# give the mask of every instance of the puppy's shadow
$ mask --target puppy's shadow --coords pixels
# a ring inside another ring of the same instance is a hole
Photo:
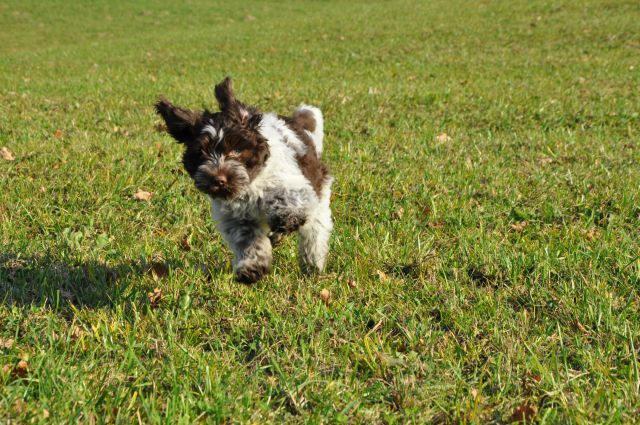
[[[9,253],[0,254],[0,302],[6,305],[26,306],[35,305],[45,305],[55,308],[62,308],[71,304],[78,307],[99,308],[112,308],[122,297],[132,279],[123,279],[131,274],[140,274],[144,269],[144,265],[137,263],[108,266],[103,263],[92,261],[77,263],[60,261],[49,256],[37,257],[27,257]]]

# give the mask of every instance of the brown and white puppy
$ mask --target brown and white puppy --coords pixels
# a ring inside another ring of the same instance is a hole
[[[168,133],[180,143],[184,144],[183,164],[198,189],[210,197],[213,217],[221,234],[234,253],[233,267],[237,281],[250,283],[258,280],[271,270],[272,248],[283,236],[295,231],[299,233],[299,259],[304,273],[319,272],[323,270],[328,252],[328,242],[333,225],[329,203],[332,179],[320,158],[323,147],[323,119],[321,111],[315,107],[304,105],[295,110],[290,118],[262,112],[237,100],[234,95],[231,80],[227,78],[215,87],[215,95],[220,108],[220,112],[197,111],[181,108],[162,98],[156,103],[156,109],[166,123]]]

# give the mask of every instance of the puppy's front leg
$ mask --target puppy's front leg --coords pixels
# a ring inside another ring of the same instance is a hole
[[[269,239],[264,229],[256,221],[248,220],[225,219],[219,222],[219,228],[229,246],[234,252],[233,266],[236,280],[243,283],[254,283],[263,277],[271,270],[272,256],[272,247]]]
[[[306,207],[309,201],[309,195],[303,190],[297,190],[295,191],[280,191],[265,198],[264,203],[265,214],[267,218],[267,222],[271,230],[270,239],[273,245],[277,245],[284,236],[296,231],[307,222],[307,211]]]

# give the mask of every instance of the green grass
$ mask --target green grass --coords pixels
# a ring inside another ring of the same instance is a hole
[[[519,406],[530,405],[529,419],[542,423],[627,423],[640,421],[640,293],[639,229],[640,143],[640,3],[634,0],[540,1],[237,2],[214,5],[203,2],[44,2],[8,0],[0,3],[0,141],[17,159],[0,163],[0,417],[11,422],[156,423],[228,422],[233,423],[499,423],[509,421]],[[325,159],[335,176],[333,208],[336,223],[327,273],[312,279],[298,272],[294,238],[276,251],[273,273],[250,288],[232,282],[230,254],[215,231],[204,199],[180,168],[181,147],[160,132],[152,104],[161,93],[185,107],[214,106],[211,85],[232,74],[240,99],[283,114],[303,101],[322,107],[326,120]],[[151,202],[136,202],[131,196],[139,189],[155,192]],[[167,277],[147,272],[154,262],[168,266]],[[165,296],[158,304],[148,300],[155,287]],[[319,296],[324,287],[332,293],[328,306]],[[192,250],[180,248],[186,236]]]

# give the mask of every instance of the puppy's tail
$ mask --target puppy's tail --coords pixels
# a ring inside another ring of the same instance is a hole
[[[318,108],[308,105],[302,105],[296,109],[293,115],[293,119],[298,122],[301,126],[310,136],[314,143],[318,157],[321,156],[323,149],[323,140],[324,136],[323,125],[323,117],[322,112]]]

